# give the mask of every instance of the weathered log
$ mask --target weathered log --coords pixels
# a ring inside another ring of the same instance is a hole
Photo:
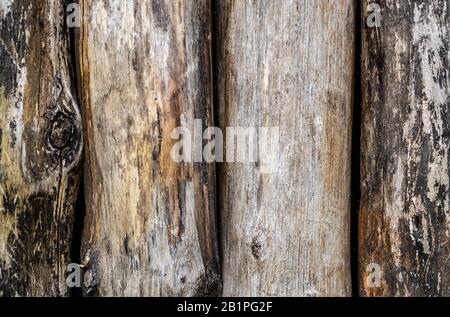
[[[60,1],[52,0],[35,1],[27,0],[1,0],[0,8],[0,188],[0,296],[56,296],[67,295],[68,291],[65,281],[66,268],[70,261],[70,245],[72,232],[74,208],[77,193],[82,144],[81,120],[71,77],[68,31],[64,25],[65,9]]]
[[[77,36],[77,45],[80,79],[80,94],[84,111],[86,152],[85,165],[87,215],[83,237],[82,250],[86,295],[163,296],[195,296],[219,294],[220,281],[215,219],[215,164],[191,163],[176,163],[171,156],[171,149],[177,141],[171,139],[172,129],[183,126],[192,131],[195,119],[201,119],[204,127],[213,125],[211,71],[211,10],[209,1],[149,0],[138,1],[108,0],[104,1],[84,0],[80,2],[82,13],[82,25]]]
[[[264,174],[260,163],[224,163],[220,169],[220,194],[221,232],[223,248],[223,290],[225,296],[347,296],[351,294],[350,268],[350,157],[354,46],[354,1],[314,1],[304,0],[236,1],[217,1],[215,30],[217,57],[217,105],[220,127],[280,127],[279,158],[274,173]]]
[[[359,220],[359,235],[360,293],[364,296],[450,296],[450,255],[449,170],[450,123],[449,74],[449,34],[450,22],[448,1],[377,1],[381,7],[381,27],[369,27],[367,22],[374,24],[376,6],[369,7],[370,1],[364,0],[362,7],[363,30],[362,45],[362,94],[363,100],[362,123],[361,174],[362,193]]]

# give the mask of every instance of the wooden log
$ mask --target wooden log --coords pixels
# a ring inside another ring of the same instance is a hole
[[[85,166],[87,213],[82,247],[83,265],[86,269],[84,294],[104,296],[192,296],[215,295],[220,292],[220,283],[215,211],[215,164],[191,163],[176,163],[170,155],[177,140],[171,138],[173,128],[184,126],[192,131],[195,119],[201,119],[204,127],[213,125],[211,70],[211,13],[210,2],[206,0],[195,1],[149,0],[138,1],[108,0],[104,1],[84,0],[80,2],[82,13],[82,26],[78,33],[77,48],[81,81],[79,85],[84,112],[86,139]]]
[[[81,119],[74,93],[70,62],[68,31],[64,25],[65,9],[60,1],[52,0],[35,1],[27,0],[2,0],[0,4],[0,219],[0,296],[60,296],[68,294],[65,278],[66,267],[70,262],[70,249],[75,201],[77,193],[82,145]]]
[[[354,58],[354,1],[317,1],[301,0],[239,1],[226,0],[217,2],[216,46],[218,87],[217,92],[218,119],[222,129],[229,127],[280,127],[278,162],[274,173],[264,174],[259,163],[225,163],[220,169],[220,188],[221,237],[223,252],[223,292],[225,296],[347,296],[351,294],[350,267],[350,159],[353,66]]]
[[[374,7],[369,7],[370,1],[365,0],[362,4],[363,35],[362,40],[362,89],[363,101],[362,124],[361,175],[362,190],[359,229],[360,294],[364,296],[450,296],[450,255],[449,168],[450,109],[449,88],[449,34],[450,22],[448,1],[377,1],[381,6],[381,28],[367,26],[366,19],[373,23]]]

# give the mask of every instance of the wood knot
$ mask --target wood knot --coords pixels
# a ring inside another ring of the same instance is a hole
[[[256,237],[252,239],[251,246],[251,252],[254,257],[258,259],[259,258],[260,258],[262,246],[259,240]]]
[[[52,146],[57,149],[61,150],[67,147],[74,133],[75,127],[71,119],[67,116],[61,113],[56,115],[56,116],[51,122],[50,126],[49,141]]]
[[[95,296],[97,292],[99,284],[99,280],[97,272],[95,268],[91,265],[90,265],[85,269],[84,276],[84,291],[86,296]]]

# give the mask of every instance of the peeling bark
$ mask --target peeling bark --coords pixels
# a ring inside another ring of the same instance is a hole
[[[68,33],[64,23],[65,18],[64,7],[60,1],[2,0],[0,8],[0,208],[0,296],[62,296],[68,293],[65,283],[66,266],[70,263],[70,246],[72,231],[74,207],[78,185],[79,164],[82,150],[81,120],[71,78],[68,48]]]
[[[362,187],[361,208],[359,218],[359,235],[360,293],[365,296],[450,296],[450,255],[449,166],[450,110],[449,87],[449,1],[379,1],[382,11],[381,28],[370,28],[363,26],[362,52],[363,106],[362,120],[361,179]],[[379,265],[382,273],[379,285],[367,268],[372,263]],[[365,0],[362,7],[363,23],[368,15],[367,6],[370,1]]]
[[[83,236],[82,256],[88,282],[84,290],[86,295],[114,296],[195,296],[215,295],[220,292],[220,281],[215,219],[215,169],[213,164],[191,163],[175,163],[169,154],[177,140],[170,139],[173,128],[184,126],[192,131],[195,119],[201,119],[204,127],[213,125],[211,79],[210,44],[211,7],[208,0],[191,1],[153,0],[134,1],[112,0],[100,1],[82,0],[81,4],[83,15],[81,28],[77,37],[77,48],[81,81],[79,85],[84,112],[86,143],[85,167],[87,214]]]
[[[221,127],[280,127],[280,144],[279,161],[274,174],[263,174],[259,163],[225,163],[220,170],[220,205],[223,252],[224,296],[347,296],[351,294],[350,268],[350,158],[354,33],[354,1],[315,1],[303,0],[237,1],[225,0],[217,2],[217,101],[218,117]]]

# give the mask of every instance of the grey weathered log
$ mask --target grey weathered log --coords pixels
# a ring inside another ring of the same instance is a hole
[[[362,40],[362,91],[363,103],[362,126],[361,173],[362,192],[359,225],[359,239],[360,291],[362,296],[450,296],[450,266],[449,155],[450,138],[449,49],[449,32],[450,26],[449,1],[375,1],[381,5],[381,28],[368,27],[366,21],[374,22],[374,12],[368,8],[370,1],[362,2],[363,35]]]
[[[68,29],[64,26],[65,10],[61,1],[51,0],[34,1],[28,0],[0,0],[0,7],[0,212],[0,296],[61,296],[69,294],[65,279],[66,266],[70,263],[70,247],[72,232],[74,208],[79,180],[79,166],[82,148],[81,120],[70,74]]]
[[[215,222],[215,164],[176,163],[171,156],[172,147],[178,140],[170,139],[173,128],[184,126],[193,132],[194,119],[202,119],[204,128],[213,125],[211,71],[211,12],[210,1],[136,0],[84,0],[80,3],[82,12],[82,24],[77,36],[77,52],[79,64],[80,87],[85,125],[85,169],[87,214],[83,236],[82,250],[86,295],[159,296],[191,296],[212,295],[220,293],[220,274]]]
[[[217,73],[218,84],[216,105],[220,127],[280,127],[279,163],[272,174],[262,174],[262,164],[225,163],[220,169],[219,203],[221,216],[221,239],[223,246],[223,291],[225,296],[345,296],[351,295],[350,266],[350,159],[354,46],[354,1],[266,0],[258,1],[217,1],[216,9]]]

